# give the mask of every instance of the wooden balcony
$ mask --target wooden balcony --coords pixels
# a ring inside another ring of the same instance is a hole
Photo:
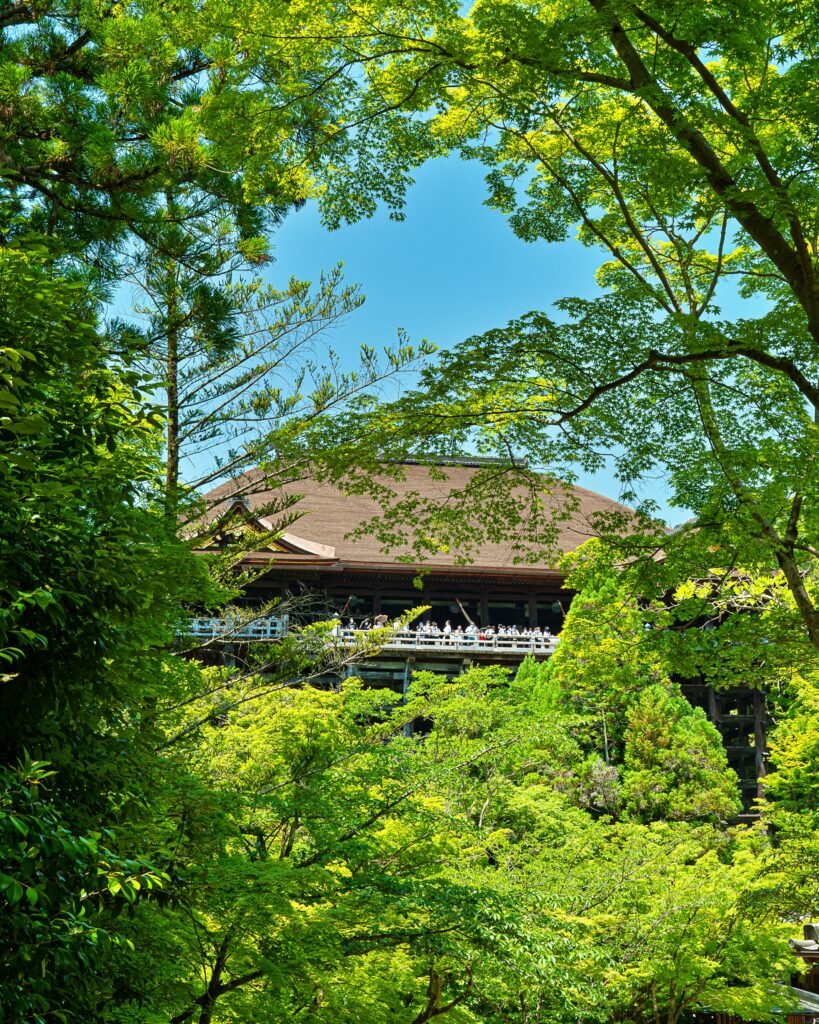
[[[499,655],[523,658],[528,654],[541,658],[547,657],[553,653],[558,639],[552,636],[537,639],[523,636],[495,636],[484,638],[476,637],[472,638],[420,633],[413,631],[397,632],[381,649],[385,651],[398,651],[415,654],[456,655],[466,657]]]
[[[485,637],[457,634],[429,633],[413,630],[398,630],[377,646],[380,654],[397,654],[409,656],[432,655],[445,657],[476,658],[483,660],[522,660],[528,653],[539,659],[549,657],[554,651],[559,638],[552,636],[538,637],[506,635]],[[202,639],[239,643],[255,641],[276,641],[290,634],[290,624],[287,616],[259,618],[245,622],[227,617],[200,617],[191,619],[186,634]],[[338,627],[334,635],[342,644],[354,646],[372,634],[370,630],[355,630]]]
[[[289,633],[289,619],[287,615],[278,617],[262,617],[244,621],[235,617],[198,617],[190,619],[186,631],[187,635],[210,640],[222,640],[226,642],[244,642],[254,640],[279,640]]]

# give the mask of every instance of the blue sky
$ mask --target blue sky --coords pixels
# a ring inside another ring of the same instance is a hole
[[[366,307],[336,334],[337,344],[356,345],[359,341],[394,342],[397,325],[406,328],[414,338],[428,337],[443,347],[499,324],[532,308],[545,308],[562,295],[591,295],[598,292],[593,276],[601,256],[572,241],[557,245],[523,243],[513,235],[504,216],[484,206],[485,189],[481,167],[452,158],[423,166],[409,194],[405,222],[391,221],[385,211],[366,221],[329,233],[321,224],[314,204],[288,217],[273,239],[277,262],[271,276],[275,281],[290,274],[316,276],[319,270],[343,259],[347,279],[360,282],[367,296]]]
[[[481,167],[453,158],[425,165],[417,174],[415,186],[410,190],[404,222],[392,222],[384,210],[369,220],[329,233],[324,227],[313,204],[288,217],[273,239],[275,263],[266,276],[273,283],[281,285],[290,275],[315,280],[321,271],[343,260],[347,281],[359,283],[367,297],[366,305],[330,334],[331,345],[343,356],[352,356],[362,342],[379,346],[396,342],[396,328],[405,328],[414,342],[426,337],[443,348],[533,309],[548,309],[555,300],[566,295],[589,297],[599,292],[593,274],[604,258],[599,251],[586,249],[574,240],[556,244],[522,242],[514,236],[504,216],[482,205],[486,194]],[[617,498],[619,487],[611,474],[603,472],[593,475],[581,475],[580,484]],[[686,517],[678,510],[669,510],[662,480],[648,483],[644,494],[656,500],[673,523]]]

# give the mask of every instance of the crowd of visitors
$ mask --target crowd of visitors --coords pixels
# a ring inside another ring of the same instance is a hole
[[[496,627],[491,625],[479,627],[472,623],[464,627],[460,625],[453,627],[448,619],[441,628],[438,623],[431,621],[423,621],[415,627],[409,626],[396,631],[396,638],[415,638],[432,642],[438,641],[444,643],[464,643],[501,640],[518,640],[522,642],[531,642],[537,645],[551,643],[553,636],[547,627],[524,627],[500,625]],[[358,623],[352,618],[342,628],[343,632],[349,634],[358,631],[381,627],[387,624],[388,617],[379,615],[371,619],[365,619]]]

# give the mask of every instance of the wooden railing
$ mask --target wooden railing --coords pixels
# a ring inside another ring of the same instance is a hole
[[[414,651],[470,655],[498,653],[520,655],[531,654],[542,657],[553,654],[558,639],[550,635],[538,637],[519,635],[497,635],[482,637],[478,635],[431,633],[413,630],[399,630],[379,646],[381,650],[409,652]],[[190,619],[187,634],[200,638],[243,641],[258,640],[279,640],[290,632],[288,616],[259,618],[246,622],[228,616],[224,617],[199,617]],[[343,643],[351,644],[370,635],[372,631],[336,627],[335,636]]]
[[[288,634],[289,621],[287,615],[278,617],[263,617],[244,622],[236,618],[226,617],[197,617],[189,621],[187,633],[192,636],[209,639],[240,640],[277,640]]]
[[[472,654],[479,653],[487,654],[500,653],[545,656],[553,654],[558,638],[551,636],[536,638],[520,635],[506,635],[485,637],[456,634],[430,634],[413,631],[397,632],[384,646],[384,650],[425,651],[444,653]]]

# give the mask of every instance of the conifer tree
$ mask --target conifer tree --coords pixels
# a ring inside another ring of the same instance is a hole
[[[657,684],[669,686],[667,674],[656,651],[649,643],[641,614],[635,601],[620,584],[613,570],[591,580],[574,599],[567,615],[555,653],[549,660],[545,675],[559,687],[565,709],[579,718],[578,725],[586,747],[602,756],[607,764],[621,760],[628,709],[644,688]]]
[[[702,820],[724,823],[741,810],[736,773],[728,767],[727,758],[720,735],[700,708],[695,708],[675,689],[653,684],[639,694],[628,710],[624,744],[623,795],[626,813],[632,818],[645,822],[655,820]]]

